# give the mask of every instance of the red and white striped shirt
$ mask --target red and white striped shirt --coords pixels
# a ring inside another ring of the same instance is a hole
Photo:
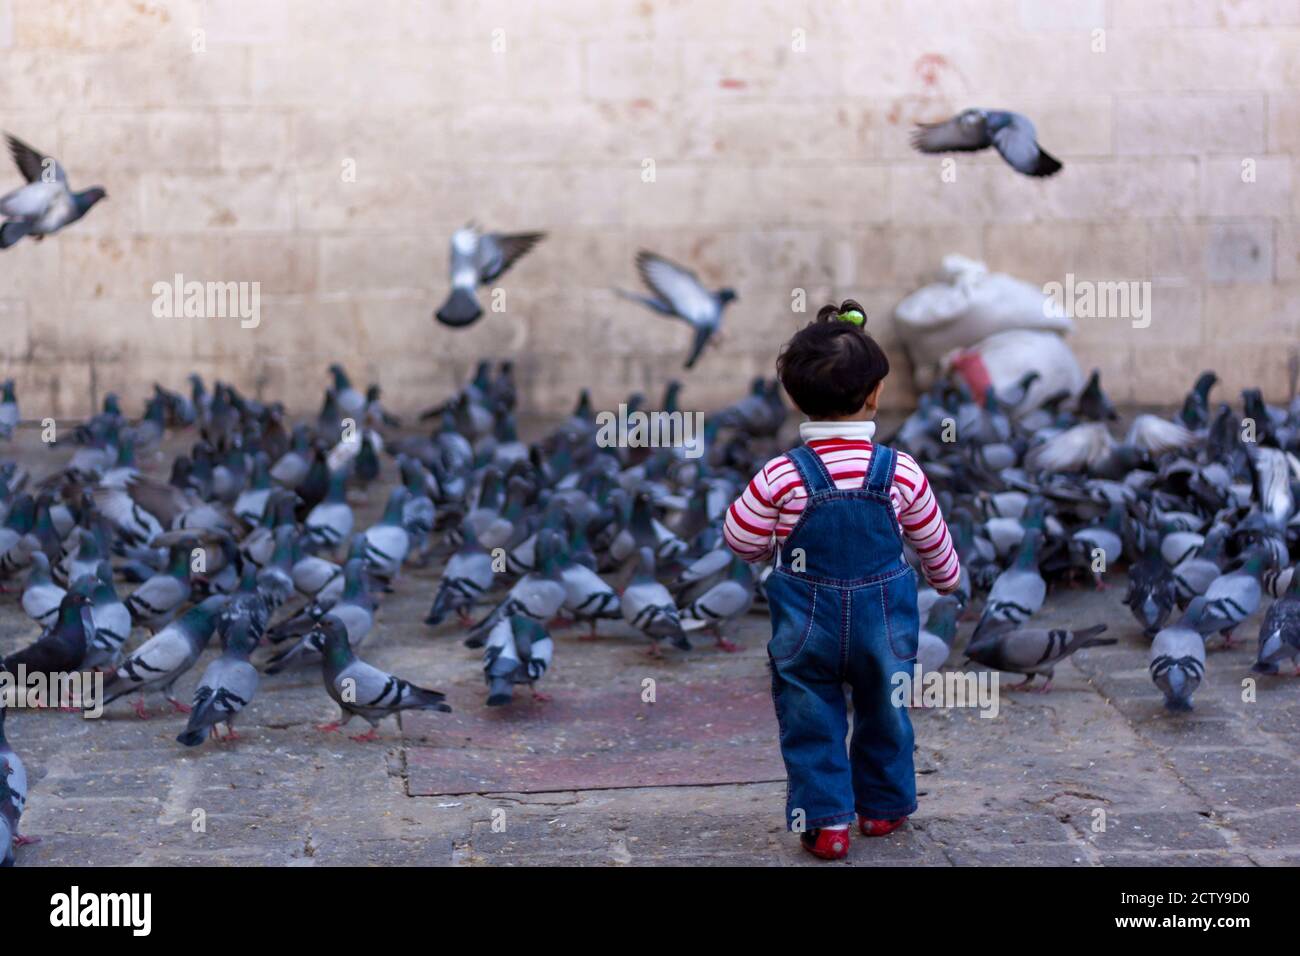
[[[808,497],[797,469],[786,454],[769,461],[728,509],[723,536],[730,550],[750,562],[767,560],[795,526]],[[956,586],[960,575],[959,560],[949,532],[927,478],[911,456],[898,451],[890,495],[903,535],[920,558],[925,578],[932,587],[942,591]],[[859,489],[869,468],[873,448],[874,422],[805,422],[800,427],[801,436],[819,456],[839,490]]]

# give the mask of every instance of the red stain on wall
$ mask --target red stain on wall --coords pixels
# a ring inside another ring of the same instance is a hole
[[[931,89],[937,86],[940,72],[951,67],[949,62],[942,54],[932,53],[926,53],[917,58],[914,64],[914,70],[924,86]]]

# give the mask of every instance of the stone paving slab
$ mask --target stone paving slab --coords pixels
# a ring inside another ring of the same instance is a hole
[[[718,681],[667,681],[654,684],[654,701],[646,701],[640,683],[606,689],[567,687],[544,703],[533,700],[524,689],[510,707],[466,709],[450,715],[414,713],[403,719],[408,732],[428,742],[406,747],[408,791],[412,796],[503,792],[536,792],[656,786],[688,786],[785,780],[773,708],[760,679],[752,677]]]
[[[437,566],[404,571],[361,655],[373,664],[446,692],[455,713],[386,721],[377,742],[363,743],[315,729],[338,713],[313,667],[266,679],[240,721],[241,741],[185,749],[174,741],[185,721],[151,697],[152,718],[141,722],[121,700],[96,722],[56,711],[11,713],[6,730],[28,765],[33,786],[22,828],[44,840],[18,850],[19,865],[693,865],[818,865],[783,828],[784,785],[768,764],[751,763],[750,781],[695,786],[653,785],[419,796],[421,775],[451,768],[437,761],[459,725],[473,728],[468,755],[517,746],[539,728],[555,742],[565,733],[566,714],[588,716],[569,725],[596,740],[594,714],[631,695],[625,714],[639,712],[642,680],[655,678],[661,707],[681,688],[724,687],[736,710],[710,727],[704,697],[694,699],[691,723],[675,724],[679,750],[693,736],[718,754],[735,740],[743,753],[776,755],[765,660],[766,619],[753,614],[732,633],[742,651],[726,655],[703,641],[688,654],[666,649],[662,662],[646,658],[644,640],[621,626],[603,627],[597,641],[581,641],[576,630],[557,630],[555,661],[542,687],[556,699],[534,706],[522,689],[515,709],[502,716],[486,709],[480,654],[463,647],[455,624],[433,631],[421,623],[437,581]],[[884,839],[855,841],[846,866],[939,865],[1297,865],[1300,855],[1300,680],[1288,675],[1257,678],[1253,703],[1243,700],[1259,617],[1242,625],[1239,646],[1208,653],[1206,678],[1191,714],[1169,714],[1145,674],[1148,645],[1122,605],[1123,574],[1115,574],[1108,590],[1054,590],[1039,620],[1042,625],[1107,623],[1118,645],[1085,650],[1060,666],[1051,692],[1002,692],[996,719],[965,709],[914,710],[921,807],[908,826]],[[0,654],[36,636],[12,593],[0,596]],[[491,721],[530,728],[523,737],[473,737]],[[627,738],[613,733],[606,757],[633,767],[642,751],[619,752]],[[177,688],[186,697],[216,650],[210,648]],[[357,508],[360,526],[379,514],[381,494]],[[525,784],[494,780],[483,789]],[[959,648],[974,624],[962,622]],[[534,766],[517,751],[518,768]],[[1093,831],[1101,811],[1107,829]]]

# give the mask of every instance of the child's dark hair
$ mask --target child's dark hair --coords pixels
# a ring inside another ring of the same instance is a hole
[[[866,312],[860,304],[850,298],[838,306],[826,305],[820,309],[815,320],[796,333],[783,347],[777,361],[777,373],[783,386],[797,407],[811,418],[832,418],[854,414],[862,408],[870,394],[889,373],[890,365],[884,350],[865,330]]]

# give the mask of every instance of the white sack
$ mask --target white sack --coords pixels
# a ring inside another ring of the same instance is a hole
[[[982,399],[985,388],[990,383],[999,394],[1009,391],[1031,370],[1039,372],[1039,378],[1032,383],[1024,399],[1014,411],[1022,413],[1037,407],[1044,401],[1063,390],[1068,390],[1072,396],[1078,396],[1086,383],[1086,378],[1069,346],[1058,333],[1047,331],[1011,330],[992,335],[971,348],[955,350],[946,357],[941,369],[963,378],[977,399]]]
[[[894,313],[899,335],[907,349],[918,387],[927,388],[939,372],[945,356],[957,349],[968,348],[995,334],[1015,329],[1044,330],[1062,334],[1072,329],[1072,324],[1058,304],[1039,287],[1002,273],[990,273],[984,263],[953,254],[943,257],[943,273],[946,280],[923,287],[899,302]]]

